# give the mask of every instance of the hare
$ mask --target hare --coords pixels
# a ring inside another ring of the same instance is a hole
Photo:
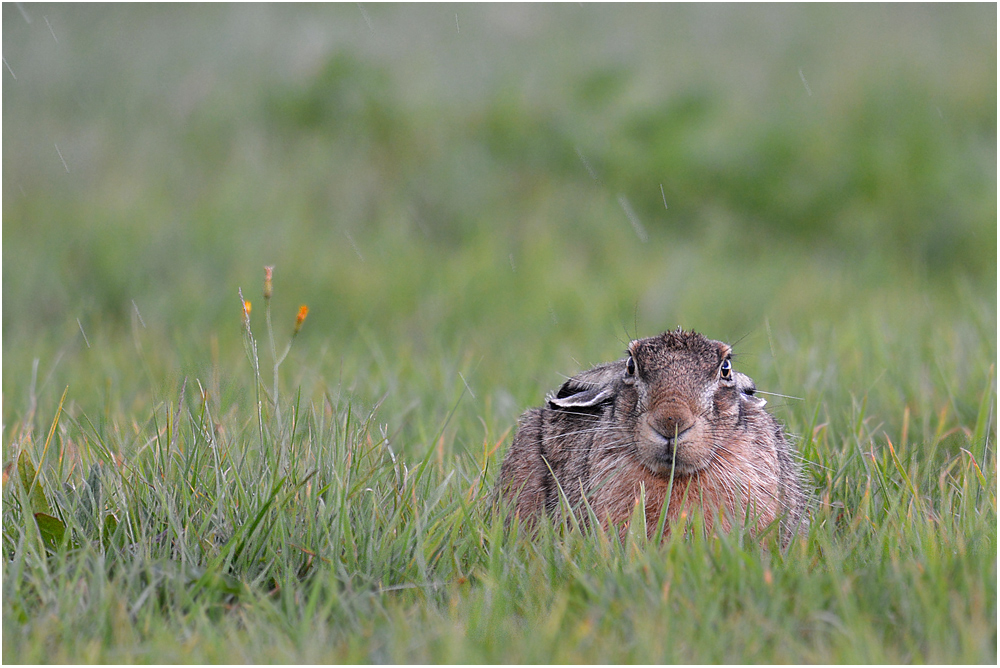
[[[502,464],[494,494],[529,527],[543,514],[558,516],[563,496],[584,526],[593,512],[604,528],[618,530],[623,538],[640,501],[644,497],[647,536],[652,539],[658,527],[664,526],[664,536],[696,507],[703,509],[706,529],[719,521],[724,530],[744,521],[755,535],[777,521],[783,545],[806,526],[806,500],[795,455],[775,417],[763,409],[767,401],[757,396],[753,380],[733,368],[730,345],[681,329],[630,342],[626,358],[585,371],[567,380],[554,394],[548,395],[545,407],[526,411],[521,417],[513,443]],[[668,515],[661,526],[660,517],[665,508]]]

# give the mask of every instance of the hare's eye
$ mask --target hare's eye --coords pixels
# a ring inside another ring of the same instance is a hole
[[[630,354],[626,362],[626,376],[634,376],[636,368],[634,359]]]
[[[720,373],[722,379],[729,380],[732,376],[732,367],[731,362],[727,357],[722,363]]]

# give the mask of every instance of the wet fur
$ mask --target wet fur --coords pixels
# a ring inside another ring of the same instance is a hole
[[[644,489],[648,535],[652,537],[659,526],[662,508],[668,507],[665,534],[695,507],[702,509],[707,527],[719,521],[724,528],[746,521],[756,534],[778,520],[782,543],[805,526],[805,498],[796,461],[780,424],[763,407],[751,378],[722,366],[730,357],[729,347],[694,332],[677,331],[630,343],[629,352],[637,368],[633,376],[626,371],[629,358],[591,368],[565,382],[541,408],[528,410],[521,416],[514,441],[501,466],[496,492],[523,524],[532,525],[543,513],[559,518],[562,495],[584,525],[589,524],[588,505],[603,526],[625,533]],[[664,504],[669,489],[670,504]]]

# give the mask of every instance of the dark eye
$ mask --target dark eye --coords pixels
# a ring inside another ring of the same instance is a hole
[[[630,354],[626,362],[626,376],[634,376],[636,368],[634,359]]]
[[[721,374],[721,378],[727,380],[731,379],[732,375],[732,367],[731,362],[727,357],[722,363],[720,372]]]

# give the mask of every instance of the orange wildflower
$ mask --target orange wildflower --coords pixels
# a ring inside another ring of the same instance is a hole
[[[247,300],[243,302],[244,319],[249,322],[252,305],[250,301]]]
[[[295,327],[293,332],[293,336],[298,333],[301,328],[304,321],[308,314],[309,310],[308,305],[301,305],[297,317]]]

